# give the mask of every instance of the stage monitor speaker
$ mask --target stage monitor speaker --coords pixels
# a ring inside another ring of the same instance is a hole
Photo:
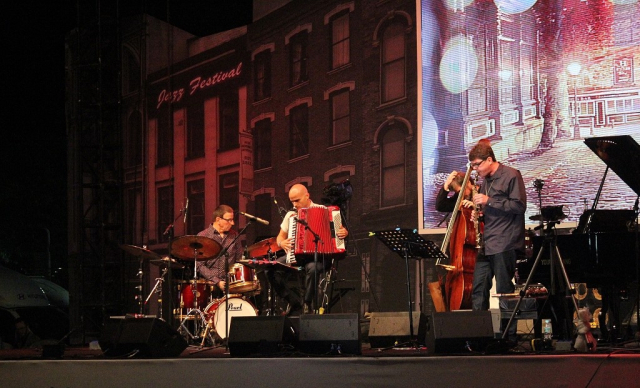
[[[428,354],[443,353],[468,353],[471,351],[483,351],[489,342],[494,339],[491,311],[474,311],[462,310],[449,312],[433,313],[427,321],[426,328],[426,345]]]
[[[110,356],[124,356],[146,358],[162,358],[179,356],[188,345],[185,339],[165,322],[156,318],[135,318],[133,319],[111,319],[106,323],[99,340],[99,344],[105,355]]]
[[[232,318],[229,334],[228,343],[230,355],[234,357],[238,357],[254,355],[268,355],[285,351],[288,347],[292,349],[292,343],[295,337],[295,332],[287,317],[281,316],[268,316],[246,317],[238,316]]]
[[[392,347],[400,344],[409,343],[411,340],[411,329],[408,310],[407,312],[372,312],[371,315],[369,332],[368,334],[371,348],[381,348]],[[419,345],[425,345],[425,335],[426,315],[415,310],[412,314],[413,333]]]
[[[358,314],[354,313],[352,314],[339,314],[301,315],[299,323],[299,338],[298,345],[301,352],[312,354],[361,354],[361,341]]]

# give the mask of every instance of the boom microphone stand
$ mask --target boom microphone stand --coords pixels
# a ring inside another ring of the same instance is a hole
[[[314,238],[314,245],[315,249],[314,254],[314,287],[313,304],[314,313],[317,314],[318,313],[320,304],[318,300],[318,266],[317,268],[318,260],[318,247],[319,243],[324,243],[320,237],[309,225],[306,221],[299,218],[295,217],[295,221],[305,226],[307,231],[313,234]],[[323,271],[325,265],[323,256]]]

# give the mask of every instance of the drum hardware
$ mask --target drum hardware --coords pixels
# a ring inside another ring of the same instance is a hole
[[[158,294],[158,299],[159,303],[158,304],[160,313],[162,310],[162,284],[164,280],[164,278],[168,271],[168,267],[164,267],[160,276],[160,277],[156,279],[156,282],[153,288],[147,297],[144,303],[146,305],[150,299],[153,294],[157,292]]]
[[[187,284],[184,288],[180,287],[179,317],[181,321],[179,327],[178,331],[189,337],[192,341],[199,337],[199,334],[207,324],[206,319],[199,307],[200,302],[203,306],[206,299],[210,297],[214,285],[209,281],[197,279],[197,271],[194,265],[193,278],[185,283]],[[195,261],[203,261],[208,260],[216,256],[221,250],[221,245],[217,242],[205,236],[198,236],[186,235],[175,239],[171,242],[170,249],[172,255],[182,260]],[[189,320],[193,320],[193,333],[189,330],[185,324]],[[203,338],[202,343],[203,345],[207,337],[215,344],[206,329]],[[184,311],[185,306],[187,310],[185,315]],[[191,299],[189,299],[189,292],[190,291]]]
[[[135,296],[139,306],[139,313],[143,314],[144,305],[146,305],[151,295],[155,291],[152,291],[143,304],[142,304],[144,275],[142,262],[143,260],[156,261],[163,261],[162,257],[158,254],[150,250],[146,249],[146,246],[140,247],[134,245],[124,244],[119,244],[119,247],[126,252],[139,259],[139,267],[137,275],[139,278],[139,284],[136,288],[139,294]],[[154,288],[154,290],[158,286],[158,282]],[[162,277],[167,273],[165,272]]]

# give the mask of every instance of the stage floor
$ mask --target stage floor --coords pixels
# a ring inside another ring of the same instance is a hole
[[[444,386],[493,387],[640,387],[638,372],[640,368],[640,344],[636,342],[616,347],[600,347],[597,352],[584,354],[567,351],[534,352],[522,345],[517,352],[495,355],[470,352],[466,354],[429,355],[425,348],[409,348],[373,349],[363,342],[361,355],[312,355],[289,351],[261,356],[235,357],[223,346],[213,348],[187,347],[179,356],[170,358],[146,358],[108,357],[99,350],[93,350],[88,347],[66,347],[59,358],[47,358],[42,349],[26,349],[0,350],[0,382],[3,387],[75,387],[150,386],[169,387],[267,386],[290,387],[380,387],[401,386],[440,387]]]

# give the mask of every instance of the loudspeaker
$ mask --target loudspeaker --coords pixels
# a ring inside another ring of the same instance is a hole
[[[230,354],[232,357],[255,355],[266,355],[281,352],[291,345],[295,337],[295,333],[291,324],[287,318],[283,316],[268,316],[246,317],[237,316],[232,318],[229,334],[228,343]]]
[[[313,354],[361,354],[361,341],[358,314],[301,315],[299,323],[299,338],[298,345],[301,352]]]
[[[369,333],[369,340],[371,348],[382,348],[394,346],[398,344],[410,342],[411,338],[411,328],[409,318],[409,311],[405,312],[372,312],[371,315]],[[412,314],[413,334],[416,336],[418,344],[425,345],[425,339],[426,315],[415,310]]]
[[[492,322],[491,311],[454,311],[448,312],[433,313],[429,318],[426,325],[426,345],[428,354],[441,353],[467,353],[470,351],[482,351],[491,340],[492,342],[494,336]]]
[[[111,319],[106,323],[99,340],[99,344],[105,355],[110,356],[119,356],[132,354],[133,357],[147,357],[151,358],[178,357],[188,345],[185,339],[165,322],[156,318],[135,318],[133,319]]]

